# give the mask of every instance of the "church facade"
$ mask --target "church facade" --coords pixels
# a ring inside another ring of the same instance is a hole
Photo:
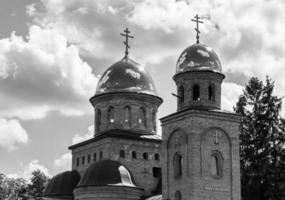
[[[72,167],[71,171],[64,172],[53,177],[44,192],[44,199],[107,200],[129,199],[138,200],[144,199],[153,200],[159,199],[180,200],[240,200],[240,169],[239,146],[239,132],[240,118],[236,114],[221,110],[221,85],[224,78],[220,61],[216,53],[209,47],[199,42],[199,37],[197,33],[197,42],[184,50],[179,57],[176,66],[176,72],[173,78],[177,86],[177,111],[160,119],[162,126],[162,136],[158,135],[156,125],[157,111],[163,100],[158,96],[151,76],[144,68],[128,56],[128,44],[129,32],[126,28],[124,36],[126,36],[126,50],[125,57],[108,68],[101,77],[98,83],[95,95],[90,100],[95,113],[94,122],[95,131],[93,138],[68,147],[72,153]]]

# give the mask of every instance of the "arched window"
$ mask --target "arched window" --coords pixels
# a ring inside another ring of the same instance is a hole
[[[208,88],[208,100],[211,101],[215,101],[215,94],[214,85],[210,85]]]
[[[141,107],[140,110],[140,123],[142,123],[146,129],[146,109],[143,107]]]
[[[101,110],[99,109],[97,109],[96,116],[96,129],[99,130],[101,125]]]
[[[77,166],[79,166],[80,160],[81,159],[77,158],[76,163]]]
[[[210,167],[211,175],[215,178],[221,178],[223,174],[222,175],[223,169],[223,160],[222,155],[218,152],[216,151],[212,153],[210,160]]]
[[[82,160],[82,165],[86,164],[85,163],[85,157],[83,155]]]
[[[174,197],[175,200],[181,200],[182,196],[180,191],[176,191]]]
[[[134,151],[132,151],[132,158],[135,159],[137,158],[137,153]]]
[[[99,155],[100,159],[101,161],[103,158],[103,152],[101,150]]]
[[[160,157],[158,153],[155,153],[154,157],[156,161],[159,161],[160,159]]]
[[[144,160],[148,160],[148,153],[146,152],[143,153],[143,158]]]
[[[153,108],[152,115],[153,128],[155,132],[156,130],[156,112]]]
[[[93,161],[95,162],[97,160],[97,156],[96,151],[93,155]]]
[[[87,162],[90,163],[91,159],[90,153],[87,158]]]
[[[125,151],[124,150],[120,150],[120,158],[125,158]]]
[[[182,176],[182,172],[183,160],[182,155],[180,153],[176,153],[174,156],[174,160],[173,164],[174,170],[174,178],[180,178]]]
[[[108,109],[107,114],[107,118],[108,122],[109,122],[113,123],[114,121],[114,109],[111,105]]]
[[[183,103],[184,101],[184,87],[182,86],[180,86],[178,90],[178,101],[179,103]]]
[[[130,125],[131,123],[131,110],[130,106],[125,106],[123,110],[124,114],[124,121],[125,123]]]
[[[195,84],[193,87],[193,100],[195,101],[199,101],[200,99],[200,89],[199,85]]]

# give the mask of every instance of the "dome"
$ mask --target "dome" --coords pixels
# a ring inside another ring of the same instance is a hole
[[[96,91],[96,95],[105,93],[116,92],[132,92],[149,94],[157,96],[157,95],[153,81],[150,75],[144,68],[134,61],[127,57],[126,57],[121,60],[117,62],[107,69],[103,74],[98,83]]]
[[[57,175],[52,178],[46,187],[43,194],[44,197],[57,198],[72,198],[73,200],[73,191],[74,189],[77,185],[80,180],[80,176],[78,172],[76,171],[67,171]]]
[[[78,186],[78,187],[93,186],[121,186],[136,187],[134,183],[134,181],[133,177],[128,169],[123,165],[120,162],[111,160],[105,160],[97,162],[96,162],[90,165],[85,172]]]
[[[205,45],[198,43],[195,44],[185,49],[180,56],[177,62],[176,70],[176,74],[188,71],[210,71],[217,72],[221,73],[222,71],[221,64],[219,59],[217,55],[213,50],[213,49]]]

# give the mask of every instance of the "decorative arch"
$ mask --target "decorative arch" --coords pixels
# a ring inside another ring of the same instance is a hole
[[[192,90],[192,96],[194,101],[200,101],[200,86],[198,84],[194,84]]]
[[[210,168],[211,174],[213,178],[222,178],[223,176],[223,157],[221,153],[222,152],[220,152],[216,150],[212,152],[210,158],[211,162],[210,160]]]
[[[130,106],[126,106],[123,108],[124,118],[124,123],[129,124],[127,125],[131,125],[131,107]]]
[[[96,116],[96,130],[99,131],[100,130],[101,122],[101,109],[97,109]]]
[[[114,107],[112,106],[110,106],[107,111],[107,119],[109,123],[113,123],[114,121]]]
[[[208,100],[211,101],[215,101],[215,86],[212,84],[208,86]]]
[[[183,171],[183,158],[180,152],[176,152],[174,155],[173,160],[173,170],[174,178],[176,179],[181,178]]]
[[[181,84],[181,86],[179,86],[178,93],[178,100],[179,104],[184,102],[184,88]]]
[[[147,116],[146,118],[146,111],[145,107],[140,107],[140,118],[139,118],[142,125],[146,128],[147,127],[146,120]]]

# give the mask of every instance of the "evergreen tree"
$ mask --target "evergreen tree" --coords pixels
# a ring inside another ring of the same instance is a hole
[[[265,83],[254,77],[249,80],[242,95],[240,96],[235,108],[236,113],[240,114],[242,118],[241,122],[240,133],[241,177],[242,200],[285,200],[285,134],[284,123],[280,118],[280,114],[282,99],[274,95],[273,96],[274,82],[267,77]]]
[[[30,196],[35,198],[40,197],[44,194],[43,193],[44,189],[47,184],[49,180],[49,179],[43,172],[39,170],[36,170],[32,172],[31,182],[32,183],[28,185],[28,192]]]

